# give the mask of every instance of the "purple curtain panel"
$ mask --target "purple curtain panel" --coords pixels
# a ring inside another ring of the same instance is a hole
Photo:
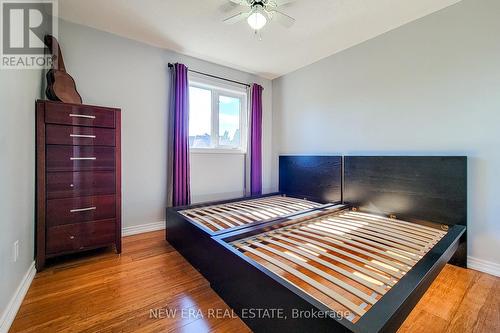
[[[174,126],[173,127],[173,144],[172,165],[173,169],[172,190],[172,205],[177,206],[190,205],[190,173],[189,150],[189,93],[188,70],[184,64],[175,63],[171,69],[172,79],[172,86],[171,103]]]
[[[262,194],[262,95],[263,87],[257,84],[253,84],[251,94],[251,122],[250,149],[251,163],[250,172],[250,185],[251,195],[258,195]]]

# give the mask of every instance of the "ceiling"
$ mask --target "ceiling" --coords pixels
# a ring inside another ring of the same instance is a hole
[[[231,67],[272,79],[288,73],[326,57],[453,4],[461,0],[298,0],[294,3],[284,6],[282,10],[296,19],[295,25],[289,30],[274,22],[262,29],[262,40],[257,39],[246,22],[229,25],[222,23],[222,19],[238,11],[225,0],[59,0],[59,16],[69,21],[81,24],[156,46],[173,50],[183,54]]]

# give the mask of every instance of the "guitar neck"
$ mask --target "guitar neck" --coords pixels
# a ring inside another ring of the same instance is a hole
[[[63,56],[58,42],[56,38],[50,35],[46,35],[48,36],[45,36],[45,42],[49,49],[53,57],[53,65],[52,65],[54,69],[66,72]]]

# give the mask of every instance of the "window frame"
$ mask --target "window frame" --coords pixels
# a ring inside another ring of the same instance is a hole
[[[189,148],[190,153],[199,154],[246,154],[248,145],[247,141],[248,129],[248,92],[246,87],[220,82],[223,80],[215,79],[210,79],[190,72],[188,86],[192,87],[209,90],[211,91],[211,147],[203,148]],[[219,144],[219,96],[225,96],[240,99],[239,127],[240,129],[240,143],[239,147],[225,146]]]

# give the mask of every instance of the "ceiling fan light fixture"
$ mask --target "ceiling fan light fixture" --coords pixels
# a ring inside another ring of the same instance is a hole
[[[250,15],[247,20],[248,23],[251,28],[256,31],[262,29],[267,23],[267,18],[261,11],[257,10]]]

